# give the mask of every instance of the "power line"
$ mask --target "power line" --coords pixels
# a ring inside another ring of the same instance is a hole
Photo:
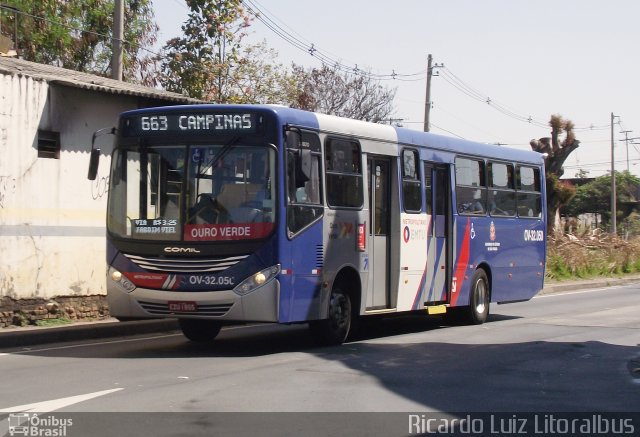
[[[439,67],[439,76],[456,89],[471,98],[477,101],[488,104],[492,108],[505,115],[516,120],[530,124],[538,127],[545,128],[549,128],[549,122],[529,116],[524,115],[516,111],[509,108],[493,99],[488,95],[477,90],[465,82],[456,75],[448,68],[443,65]],[[574,131],[585,130],[602,130],[609,129],[610,125],[596,125],[592,124],[587,126],[573,128]]]
[[[178,0],[173,0],[173,2],[180,6],[184,9],[188,11],[191,11],[189,7],[182,1]]]
[[[311,42],[278,19],[270,18],[272,14],[255,0],[243,0],[243,3],[251,14],[270,30],[286,42],[299,50],[303,51],[320,60],[323,64],[332,66],[342,72],[368,76],[380,80],[423,81],[428,73],[424,71],[410,74],[396,73],[394,69],[391,74],[377,74],[360,70],[357,65],[351,67],[336,59],[336,56],[317,47]],[[476,100],[487,104],[502,114],[519,121],[543,128],[549,128],[548,121],[524,115],[496,101],[487,95],[473,88],[448,69],[443,65],[439,66],[442,72],[441,77],[459,91]],[[608,129],[609,125],[598,125],[593,124],[586,126],[573,128],[574,131],[587,130],[601,130]],[[282,27],[278,22],[283,23]]]
[[[435,123],[430,123],[430,125],[438,129],[448,133],[457,137],[461,139],[466,139],[466,138],[451,131],[443,128],[434,124]]]
[[[611,165],[611,161],[604,161],[600,162],[583,163],[577,164],[563,165],[563,168],[568,169],[587,167],[594,167],[607,166],[607,170],[610,165]],[[626,160],[619,160],[614,162],[616,164],[621,164],[626,162]],[[636,161],[640,162],[640,157],[635,159],[630,159],[629,162],[636,162]]]
[[[285,29],[272,18],[266,13],[266,9],[260,5],[254,0],[242,0],[242,2],[250,13],[273,33],[298,50],[305,52],[319,60],[324,64],[333,67],[337,70],[342,72],[370,77],[379,80],[391,80],[414,81],[425,80],[427,73],[425,70],[414,73],[398,73],[394,70],[390,73],[381,74],[372,72],[359,68],[357,63],[353,67],[345,64],[334,55],[316,46],[315,43],[311,42],[294,31],[295,35]]]
[[[377,74],[364,71],[358,68],[357,64],[353,67],[348,66],[337,60],[335,55],[320,49],[285,24],[281,25],[264,12],[270,12],[253,0],[243,0],[242,2],[250,13],[270,30],[288,43],[318,59],[324,64],[333,66],[337,69],[346,73],[357,74],[374,78],[380,80],[395,80],[407,82],[421,81],[426,78],[427,71],[425,70],[411,74],[397,73],[393,69],[391,74]],[[499,112],[513,119],[540,127],[548,128],[548,122],[521,114],[496,101],[468,84],[443,65],[439,65],[440,77],[456,89],[471,98],[487,104]],[[11,10],[21,15],[62,27],[77,32],[89,34],[109,39],[114,39],[111,35],[84,29],[64,23],[38,16],[11,8]],[[143,46],[123,39],[122,43],[141,51],[149,53],[157,58],[167,58],[164,54],[158,53]],[[601,130],[608,129],[609,125],[591,125],[582,127],[574,127],[574,131],[585,130]],[[187,8],[187,6],[177,0],[172,0],[182,7]],[[460,136],[440,127],[437,128],[459,137]],[[9,9],[8,7],[0,4],[0,9]],[[291,30],[296,36],[283,27],[284,26]],[[620,119],[617,124],[622,125]]]

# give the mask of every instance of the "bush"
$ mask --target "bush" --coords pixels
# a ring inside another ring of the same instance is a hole
[[[550,237],[548,241],[547,264],[546,275],[547,279],[561,280],[570,279],[583,279],[601,276],[612,276],[640,272],[640,236],[628,241],[612,237],[608,234],[594,232],[593,234],[580,238],[570,235],[564,235],[557,237]]]

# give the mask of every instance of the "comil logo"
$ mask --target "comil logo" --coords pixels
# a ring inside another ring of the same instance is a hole
[[[71,418],[59,418],[52,415],[42,415],[27,413],[11,413],[8,418],[9,432],[11,436],[19,435],[28,436],[43,436],[62,437],[67,436],[68,429],[74,424]]]
[[[164,250],[165,253],[199,253],[201,252],[197,249],[192,247],[165,247]]]

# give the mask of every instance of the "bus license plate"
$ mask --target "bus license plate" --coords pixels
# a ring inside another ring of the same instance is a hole
[[[184,301],[169,301],[168,303],[169,311],[176,312],[197,312],[197,306],[196,302]]]

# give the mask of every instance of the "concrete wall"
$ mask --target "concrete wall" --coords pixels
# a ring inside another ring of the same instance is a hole
[[[113,136],[99,137],[97,144],[103,151],[97,181],[87,181],[89,153],[92,133],[97,129],[113,126],[119,113],[125,110],[139,107],[139,98],[131,96],[118,95],[52,84],[23,76],[0,74],[0,297],[25,298],[71,295],[105,294],[105,219],[108,172]],[[60,132],[61,151],[59,159],[39,158],[37,147],[38,129]]]

